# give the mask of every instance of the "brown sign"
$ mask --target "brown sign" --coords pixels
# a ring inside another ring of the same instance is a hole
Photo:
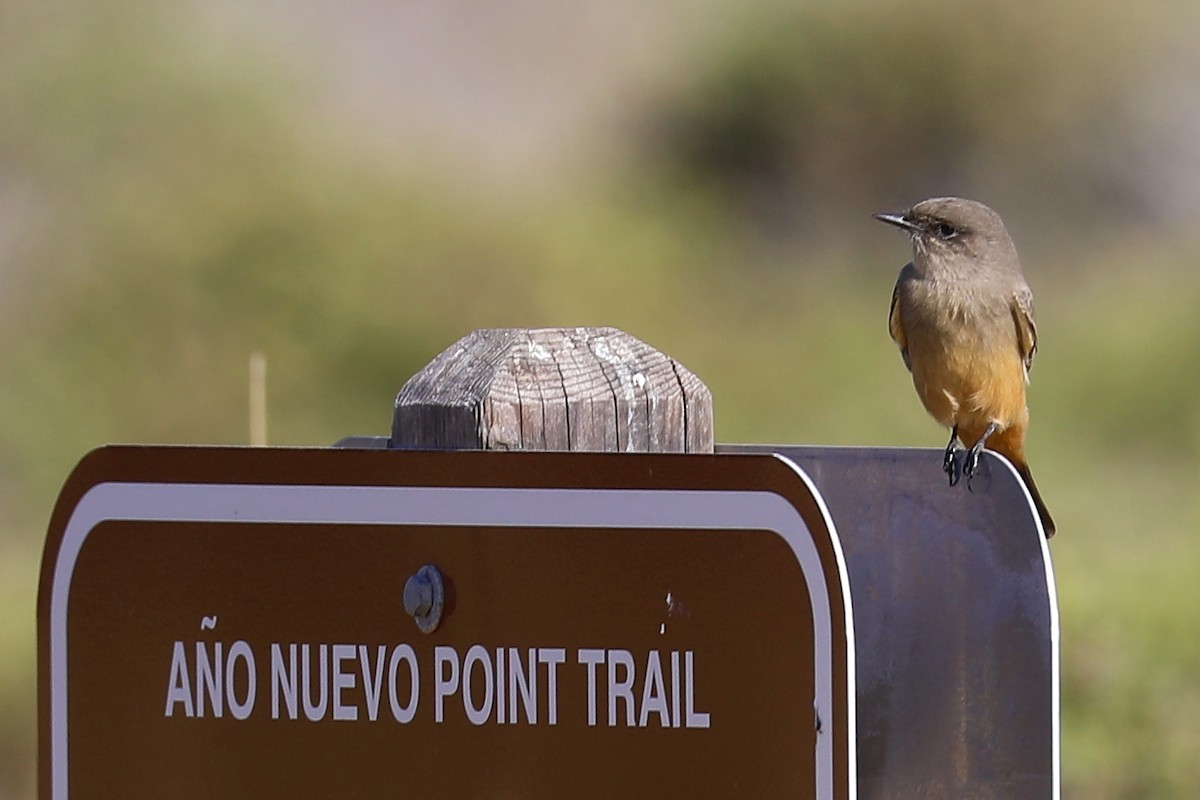
[[[413,792],[429,797],[855,797],[853,663],[848,586],[837,540],[812,484],[789,460],[771,456],[674,456],[122,447],[100,449],[83,460],[63,489],[49,528],[39,593],[40,796],[155,798],[389,796]],[[445,576],[444,612],[434,632],[424,634],[404,608],[405,582],[427,564]]]

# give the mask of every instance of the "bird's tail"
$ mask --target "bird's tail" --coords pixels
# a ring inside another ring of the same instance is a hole
[[[1020,475],[1030,494],[1042,524],[1047,539],[1054,537],[1056,530],[1056,526],[1037,488],[1027,463],[1022,460],[1014,460],[1014,466]]]

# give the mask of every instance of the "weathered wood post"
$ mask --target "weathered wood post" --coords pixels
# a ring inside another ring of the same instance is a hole
[[[445,350],[405,384],[396,399],[390,446],[399,449],[456,449],[635,452],[713,452],[712,396],[703,382],[677,361],[624,332],[609,327],[476,330]]]

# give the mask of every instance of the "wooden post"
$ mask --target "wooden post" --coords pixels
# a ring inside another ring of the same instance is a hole
[[[448,348],[405,384],[396,399],[390,447],[404,449],[464,449],[641,452],[713,452],[712,400],[708,387],[680,363],[620,330],[606,328],[479,329]]]

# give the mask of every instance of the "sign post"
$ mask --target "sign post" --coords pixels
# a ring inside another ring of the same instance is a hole
[[[403,790],[431,797],[743,796],[856,797],[854,652],[847,570],[827,510],[804,471],[778,455],[659,455],[113,447],[89,454],[68,479],[53,515],[43,561],[38,610],[41,797],[377,797]]]

